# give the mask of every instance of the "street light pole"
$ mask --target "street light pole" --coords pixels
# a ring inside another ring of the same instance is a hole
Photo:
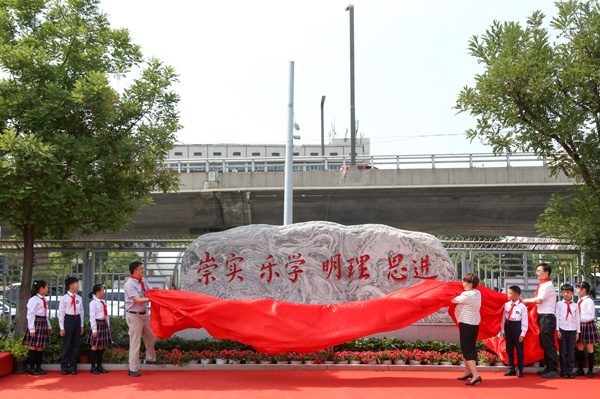
[[[350,107],[351,113],[351,166],[356,166],[356,135],[355,112],[355,85],[354,56],[354,6],[351,4],[347,6],[346,11],[350,11],[350,87],[351,103]]]
[[[286,141],[286,154],[284,171],[284,219],[283,224],[286,225],[292,224],[293,210],[293,139],[294,113],[293,109],[294,89],[294,61],[290,61],[289,95],[288,110],[288,129]]]
[[[325,156],[325,152],[324,135],[324,104],[326,97],[327,96],[322,96],[321,103],[321,148],[322,156]]]

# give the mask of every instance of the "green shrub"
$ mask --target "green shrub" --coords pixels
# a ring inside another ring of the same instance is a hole
[[[48,347],[43,348],[42,354],[43,362],[46,363],[60,363],[61,355],[62,354],[63,340],[59,333],[60,333],[58,318],[50,318],[50,324],[53,331],[52,334],[49,334],[50,344]]]
[[[129,329],[125,318],[117,317],[110,317],[109,321],[111,336],[113,343],[114,344],[110,346],[116,347],[129,348]]]
[[[0,320],[0,346],[5,337],[9,335],[8,323]]]
[[[27,359],[29,351],[29,346],[23,345],[21,344],[23,340],[23,336],[21,335],[8,334],[8,335],[4,337],[0,350],[0,351],[5,352],[11,353],[16,360],[22,361]]]
[[[393,338],[384,338],[380,339],[374,338],[361,338],[339,345],[333,347],[333,351],[372,351],[377,352],[381,351],[402,350],[404,349],[409,350],[420,349],[424,351],[449,352],[460,352],[460,345],[457,343],[450,343],[442,341],[422,341],[418,340],[412,341],[406,341],[392,337]]]
[[[89,354],[91,350],[91,345],[86,342],[87,341],[87,337],[91,328],[89,321],[89,317],[85,317],[84,320],[84,331],[80,338],[80,347],[78,353],[80,355],[89,355]]]

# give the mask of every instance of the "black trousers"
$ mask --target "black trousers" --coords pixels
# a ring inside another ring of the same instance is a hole
[[[576,335],[576,331],[569,331],[560,329],[560,331],[562,338],[558,340],[559,346],[560,366],[562,374],[570,374],[573,372],[574,364],[574,352],[576,343],[575,341]]]
[[[64,325],[65,336],[63,338],[63,347],[61,361],[61,369],[64,371],[73,370],[77,370],[78,352],[80,346],[81,324],[80,316],[66,315],[65,314]]]
[[[472,325],[464,323],[459,323],[459,333],[461,350],[463,354],[465,361],[470,360],[477,360],[476,342],[479,330],[479,325]]]
[[[538,314],[538,324],[540,328],[540,333],[539,338],[541,347],[544,352],[544,361],[547,369],[558,372],[558,358],[556,348],[555,334],[556,328],[556,318],[554,314]]]
[[[521,334],[521,321],[513,321],[507,320],[504,327],[505,335],[506,348],[506,352],[508,357],[508,368],[515,369],[514,357],[515,347],[517,354],[517,368],[522,371],[524,366],[524,347],[523,342],[519,342],[519,338]]]

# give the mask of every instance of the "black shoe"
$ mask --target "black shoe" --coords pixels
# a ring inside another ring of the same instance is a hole
[[[586,374],[583,369],[579,369],[573,374],[575,378],[576,377],[581,376],[587,375]]]
[[[69,374],[69,370],[62,370],[62,375],[65,375]]]
[[[513,376],[517,375],[514,369],[509,369],[508,371],[504,373],[504,376]]]
[[[574,374],[570,373],[568,375],[567,373],[567,378],[572,379],[576,378],[575,377]]]
[[[473,386],[478,382],[482,384],[482,380],[481,376],[478,376],[477,378],[467,383],[464,384],[466,385]]]
[[[523,372],[522,370],[517,370],[516,375],[518,378],[522,378],[524,377]]]
[[[40,373],[36,370],[38,369],[30,369],[29,372],[30,375],[40,375]]]
[[[48,373],[46,372],[40,368],[35,369],[37,370],[38,374],[42,375],[46,375]]]
[[[473,377],[472,373],[470,373],[466,375],[461,377],[458,377],[457,380],[461,380],[463,381],[469,379]]]
[[[589,369],[587,373],[587,378],[594,378],[594,373],[593,369]]]
[[[77,375],[77,370],[71,370],[70,373],[72,375]]]
[[[98,369],[93,367],[93,368],[90,369],[90,373],[95,374],[99,374],[101,373]]]
[[[542,370],[537,372],[538,375],[542,375],[547,373],[551,370],[547,368],[546,368]]]
[[[129,376],[134,377],[141,377],[141,374],[139,372],[135,371],[133,371],[129,370],[128,373]]]
[[[101,365],[96,368],[100,373],[108,373],[109,371],[105,369],[104,369]]]
[[[560,377],[558,372],[554,371],[549,371],[546,373],[541,375],[542,378],[551,379],[559,378]]]
[[[162,360],[148,361],[146,359],[145,364],[156,365],[162,365],[163,363],[163,361]]]

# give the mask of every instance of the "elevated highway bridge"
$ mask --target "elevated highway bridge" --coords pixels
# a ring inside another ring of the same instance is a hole
[[[532,154],[516,154],[498,157],[491,154],[464,154],[460,155],[438,155],[370,157],[356,159],[363,169],[350,168],[348,159],[312,157],[294,160],[293,222],[324,220],[347,225],[371,223],[384,224],[402,229],[420,231],[434,234],[537,236],[535,224],[553,194],[565,192],[576,183],[562,175],[551,177],[548,166]],[[236,159],[197,159],[170,161],[163,165],[181,171],[181,192],[166,195],[153,194],[155,205],[144,208],[135,216],[135,225],[124,235],[135,236],[160,235],[199,235],[206,232],[219,231],[246,224],[282,224],[284,191],[283,159]]]

